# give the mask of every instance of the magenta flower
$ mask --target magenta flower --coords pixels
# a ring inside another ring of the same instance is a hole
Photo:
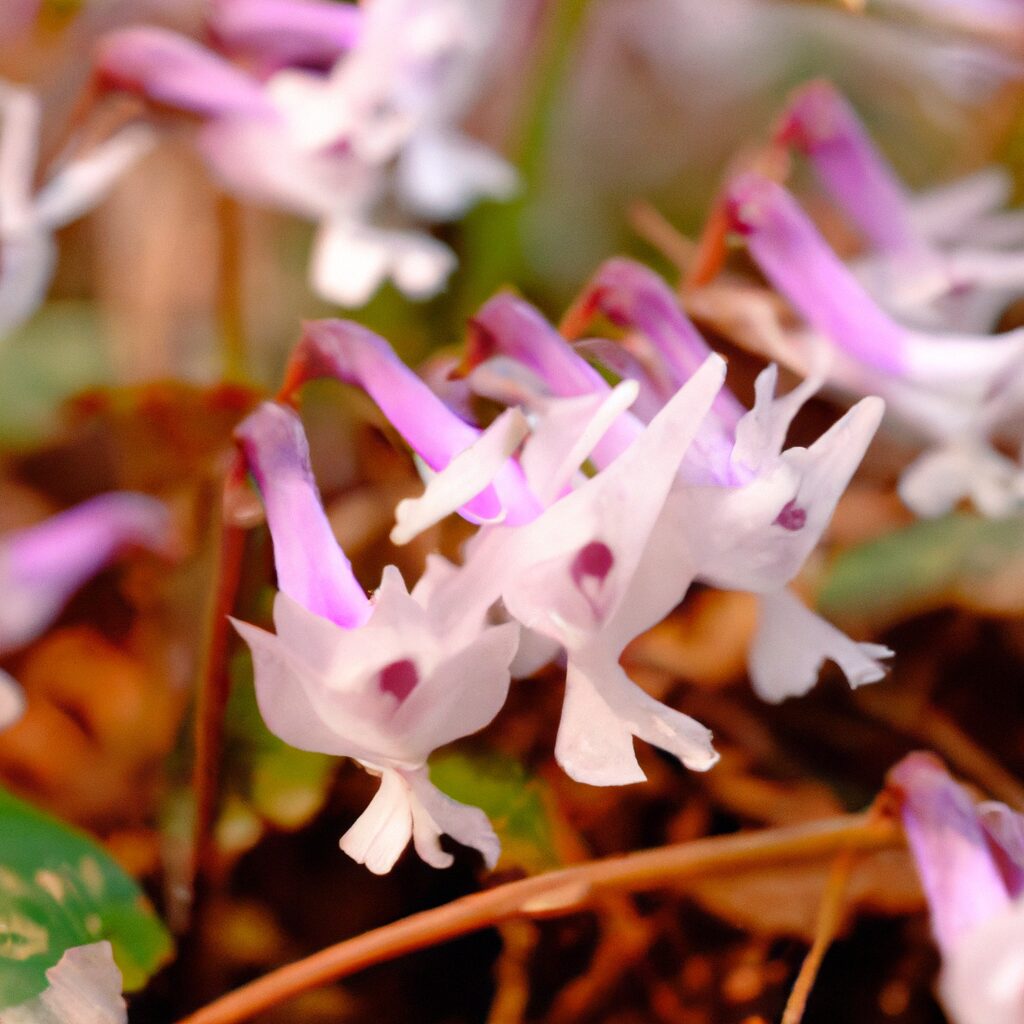
[[[57,616],[73,593],[127,547],[142,547],[159,553],[169,551],[171,532],[168,511],[161,502],[140,494],[120,492],[98,496],[33,526],[0,538],[0,580],[5,598],[0,612],[0,656],[16,650],[42,633]],[[10,677],[0,673],[0,728],[10,724],[21,712],[22,698]]]
[[[732,225],[745,237],[749,252],[764,274],[816,332],[802,341],[805,362],[820,360],[819,339],[824,339],[828,380],[845,393],[882,395],[895,416],[933,447],[903,474],[899,491],[908,505],[921,515],[939,515],[967,496],[987,515],[1004,515],[1024,498],[1024,476],[1020,467],[992,448],[990,436],[1016,427],[1024,398],[1024,330],[995,337],[929,333],[899,324],[877,305],[821,237],[807,215],[781,186],[757,174],[746,174],[730,184],[727,199]]]
[[[930,909],[934,934],[944,961],[938,989],[951,1017],[959,1024],[1017,1024],[1024,1013],[1024,961],[1019,954],[1024,942],[1024,817],[997,803],[975,804],[969,793],[952,779],[940,761],[930,754],[912,753],[891,770],[889,780],[901,799],[903,823]]]

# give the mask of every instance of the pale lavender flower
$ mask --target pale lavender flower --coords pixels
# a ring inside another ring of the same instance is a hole
[[[5,596],[0,611],[0,655],[5,655],[28,643],[48,627],[74,592],[128,547],[141,547],[163,554],[171,549],[171,527],[167,508],[160,502],[147,496],[123,491],[94,497],[37,525],[0,537],[0,588]],[[10,724],[21,712],[22,700],[10,677],[0,672],[0,728]]]
[[[144,93],[155,100],[205,118],[198,139],[200,150],[229,191],[255,202],[287,210],[319,224],[310,269],[312,287],[323,297],[345,306],[362,305],[387,277],[409,296],[419,299],[438,293],[454,266],[454,255],[446,246],[408,224],[410,219],[445,220],[456,218],[480,197],[507,198],[515,187],[515,172],[492,151],[461,133],[459,124],[479,91],[504,7],[503,1],[433,0],[427,4],[398,0],[380,0],[360,10],[302,0],[222,0],[212,13],[211,30],[227,51],[257,59],[251,72],[189,39],[161,29],[141,26],[112,33],[103,40],[96,57],[99,74],[108,84]],[[318,40],[338,53],[327,71],[310,68]]]
[[[873,142],[850,104],[826,81],[814,81],[798,89],[784,110],[775,138],[806,153],[823,185],[870,246],[851,266],[880,305],[909,322],[925,327],[970,331],[988,331],[1009,301],[1024,290],[1024,223],[1020,211],[996,212],[1008,199],[1012,183],[1007,173],[992,168],[921,195],[910,194]],[[1017,10],[1018,27],[1024,28],[1024,16]]]
[[[659,518],[654,537],[690,551],[696,577],[711,585],[757,593],[763,614],[750,659],[751,679],[759,694],[772,701],[803,693],[812,686],[825,659],[836,660],[853,685],[875,681],[885,674],[877,659],[892,653],[879,645],[857,644],[804,607],[783,588],[795,577],[818,542],[838,501],[882,418],[882,403],[873,397],[862,401],[809,449],[783,447],[791,418],[818,386],[813,379],[782,398],[775,398],[777,371],[772,365],[758,377],[754,410],[746,411],[733,395],[719,395],[689,448]],[[670,289],[647,269],[622,259],[606,263],[584,292],[571,318],[578,329],[595,310],[645,336],[655,378],[684,380],[696,358],[706,357],[707,345],[679,309]],[[564,397],[608,391],[605,382],[528,304],[508,295],[493,299],[474,317],[476,360],[497,354],[515,359],[535,375],[545,390]],[[619,416],[590,456],[597,466],[605,467],[642,430],[642,422],[628,413]],[[486,363],[472,377],[493,397],[501,397],[502,380],[479,375]],[[654,388],[648,387],[648,399],[658,401]],[[520,399],[530,403],[528,388]]]
[[[151,131],[141,126],[130,126],[84,153],[61,156],[39,189],[35,188],[40,124],[40,105],[38,99],[26,89],[0,81],[0,269],[0,338],[30,319],[44,298],[52,277],[57,255],[53,232],[83,215],[104,198],[117,180],[154,143]]]
[[[727,203],[732,226],[744,236],[750,254],[773,286],[789,301],[815,332],[801,339],[809,362],[819,360],[823,342],[828,381],[849,394],[880,394],[896,418],[932,447],[901,478],[900,492],[906,503],[920,515],[940,515],[967,497],[986,515],[1006,515],[1024,498],[1024,475],[1016,464],[993,448],[989,438],[1019,429],[1020,411],[1024,404],[1024,329],[996,336],[928,332],[900,324],[879,307],[831,249],[789,193],[770,179],[751,173],[736,179],[728,188]]]
[[[956,1024],[1017,1024],[1024,1016],[1024,861],[1024,818],[1000,803],[975,804],[968,792],[954,781],[939,760],[930,754],[912,753],[890,771],[889,782],[900,798],[904,828],[930,908],[934,935],[944,960],[939,985],[942,1000]]]
[[[509,667],[518,643],[518,627],[511,623],[490,626],[470,614],[443,628],[431,605],[423,605],[408,593],[398,570],[389,565],[374,596],[367,599],[330,531],[313,478],[302,426],[294,412],[267,402],[243,423],[236,433],[263,497],[271,532],[280,589],[274,604],[275,635],[239,621],[234,624],[252,650],[259,707],[270,730],[298,748],[354,758],[382,781],[373,801],[341,840],[342,850],[377,874],[389,871],[411,838],[418,854],[434,867],[446,867],[453,859],[438,844],[442,833],[479,850],[490,867],[497,861],[498,841],[483,812],[448,799],[430,783],[426,760],[436,748],[485,727],[503,706],[509,683]]]

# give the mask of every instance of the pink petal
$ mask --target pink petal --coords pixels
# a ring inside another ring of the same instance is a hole
[[[111,87],[140,92],[157,102],[205,116],[274,117],[274,112],[257,81],[222,58],[186,37],[162,28],[146,26],[136,26],[109,33],[100,40],[96,52],[96,69],[102,80]]]
[[[908,196],[892,168],[875,146],[852,107],[828,81],[817,80],[800,87],[791,97],[783,113],[777,133],[778,140],[797,147],[807,154],[820,180],[853,223],[877,249],[892,253],[909,254],[921,252],[926,247],[915,230]]]
[[[940,761],[931,754],[915,753],[906,757],[889,772],[889,780],[902,797],[902,818],[909,842],[931,911],[933,930],[943,954],[949,956],[969,933],[1010,907],[1010,896],[991,854],[973,801],[967,792],[952,779]]]
[[[348,628],[365,622],[370,612],[370,601],[354,576],[350,564],[335,539],[324,512],[309,461],[309,451],[300,419],[293,412],[276,403],[264,403],[237,428],[235,434],[261,492],[273,541],[279,588],[310,611]]]
[[[327,0],[215,0],[209,20],[210,29],[222,49],[258,60],[265,71],[291,65],[328,67],[355,44],[365,15],[359,7]]]
[[[378,405],[395,429],[432,469],[441,470],[459,453],[468,448],[478,439],[479,431],[462,421],[443,404],[420,378],[401,362],[384,339],[349,321],[325,320],[307,323],[303,337],[292,358],[288,386],[293,389],[304,381],[318,377],[331,377],[364,389]],[[514,524],[534,518],[539,509],[517,466],[509,462],[498,474],[493,485],[462,507],[463,515],[479,520],[492,520],[504,510],[507,524]]]
[[[6,536],[0,542],[0,581],[4,599],[0,606],[0,651],[8,651],[30,641],[51,623],[73,592],[103,568],[125,547],[140,546],[160,553],[169,550],[171,527],[168,510],[161,502],[144,495],[124,491],[98,496],[29,528]]]

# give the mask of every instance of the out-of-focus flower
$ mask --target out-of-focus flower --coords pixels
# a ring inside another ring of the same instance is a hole
[[[1019,954],[1024,942],[1024,818],[998,802],[976,805],[967,791],[953,780],[937,757],[915,752],[891,769],[889,780],[901,801],[903,823],[931,911],[933,931],[943,957],[940,991],[944,1003],[957,1024],[1017,1024],[1024,1014],[1024,961]]]
[[[293,212],[320,224],[310,270],[314,290],[341,305],[361,305],[388,276],[409,296],[423,299],[439,291],[455,263],[451,250],[428,235],[406,226],[412,216],[436,221],[457,218],[479,197],[507,198],[515,188],[515,173],[501,158],[461,133],[459,125],[477,93],[504,9],[501,1],[435,0],[426,5],[400,0],[381,0],[358,10],[335,4],[312,5],[310,0],[223,0],[213,13],[212,30],[230,52],[258,51],[259,63],[252,74],[187,38],[157,28],[137,27],[109,34],[98,49],[97,70],[107,84],[139,91],[156,101],[203,117],[199,148],[227,188],[244,198]],[[332,38],[342,50],[327,73],[309,68],[308,58],[317,38]],[[331,21],[331,33],[321,36],[311,25]]]
[[[825,340],[827,379],[849,394],[880,394],[898,417],[934,446],[904,473],[899,490],[907,504],[920,515],[940,515],[966,496],[986,515],[1005,515],[1024,498],[1024,475],[1019,467],[992,447],[989,439],[1005,428],[1018,429],[1024,386],[1024,329],[995,337],[960,334],[934,334],[900,324],[879,308],[820,235],[809,218],[782,186],[751,172],[736,179],[728,188],[727,203],[732,226],[745,237],[750,254],[768,279],[816,332],[796,340],[813,349]],[[821,357],[807,352],[806,361],[811,364]]]
[[[499,844],[483,812],[450,800],[431,784],[425,762],[434,749],[486,726],[503,706],[509,683],[509,666],[516,649],[519,628],[511,622],[487,627],[479,617],[463,616],[450,628],[441,629],[430,604],[424,606],[408,593],[397,569],[389,566],[373,599],[366,598],[331,533],[312,477],[302,425],[292,411],[266,403],[242,424],[237,435],[262,493],[273,542],[280,589],[274,608],[276,635],[238,621],[235,625],[253,652],[256,691],[261,712],[270,729],[294,747],[354,758],[382,781],[371,804],[341,840],[341,849],[376,873],[389,871],[412,837],[417,853],[432,866],[445,867],[453,860],[438,844],[443,833],[479,850],[490,867],[496,862]]]
[[[119,492],[98,496],[27,529],[0,538],[0,588],[4,594],[0,610],[0,654],[6,654],[29,642],[49,626],[72,594],[127,547],[136,546],[159,552],[169,552],[171,537],[169,514],[163,503],[141,494]],[[0,728],[10,724],[21,713],[21,694],[8,675],[0,673]]]
[[[127,1024],[127,1007],[121,995],[122,976],[114,961],[110,942],[102,941],[65,950],[57,964],[46,972],[48,987],[38,996],[24,1003],[2,1010],[3,1024]]]
[[[852,267],[877,301],[897,316],[919,326],[951,330],[987,332],[1010,298],[1024,290],[1024,225],[1020,211],[997,212],[1010,196],[1010,176],[995,167],[918,196],[910,195],[872,141],[850,104],[827,81],[815,81],[798,89],[787,105],[775,134],[778,141],[792,145],[807,154],[822,184],[867,242],[869,249]],[[1018,24],[1024,29],[1024,16],[1018,11]]]
[[[839,499],[878,426],[884,405],[876,398],[865,399],[810,448],[782,449],[792,417],[818,386],[813,379],[782,398],[775,398],[777,371],[773,365],[758,378],[754,410],[747,412],[731,393],[720,393],[686,454],[660,516],[655,536],[688,549],[696,577],[712,585],[757,593],[762,606],[761,624],[751,654],[751,679],[764,698],[776,701],[809,690],[826,658],[837,661],[853,685],[875,681],[885,674],[876,659],[892,653],[880,646],[856,644],[784,591],[817,545]],[[613,260],[599,270],[567,319],[573,333],[580,332],[595,311],[634,331],[629,340],[646,372],[618,364],[630,376],[635,372],[646,381],[648,399],[657,407],[663,403],[656,381],[667,382],[670,391],[687,379],[709,350],[665,284],[646,268],[626,260]],[[601,378],[530,306],[510,296],[498,296],[475,316],[477,360],[497,352],[521,361],[551,392],[568,397],[608,388]],[[602,467],[640,426],[627,414],[621,416],[592,454],[595,464]],[[601,357],[612,350],[583,342],[582,349]]]
[[[81,155],[71,153],[59,158],[43,185],[36,189],[40,111],[39,101],[30,91],[0,81],[0,283],[0,339],[28,319],[41,304],[49,285],[56,259],[55,231],[86,213],[103,198],[123,172],[153,145],[153,133],[144,126],[129,126]]]

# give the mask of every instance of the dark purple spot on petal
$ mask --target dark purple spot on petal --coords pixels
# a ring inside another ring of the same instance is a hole
[[[395,696],[400,704],[406,699],[418,683],[418,673],[415,665],[410,659],[403,659],[388,665],[379,672],[378,679],[378,685],[382,693],[389,693]]]
[[[782,509],[773,523],[789,531],[798,531],[805,526],[807,519],[807,513],[805,509],[797,505],[795,500],[790,500]]]
[[[614,564],[614,556],[609,546],[597,540],[589,543],[580,550],[573,561],[570,570],[573,581],[579,587],[586,578],[593,578],[602,583]]]

